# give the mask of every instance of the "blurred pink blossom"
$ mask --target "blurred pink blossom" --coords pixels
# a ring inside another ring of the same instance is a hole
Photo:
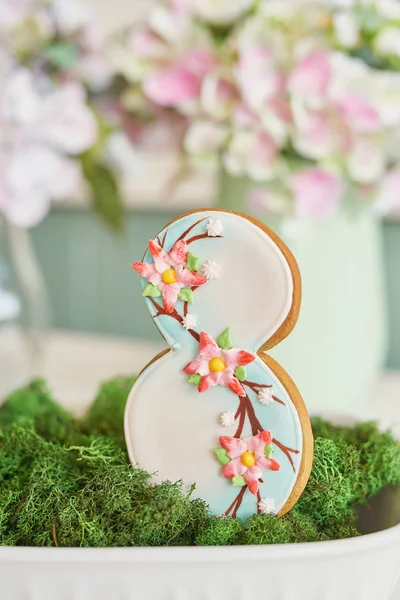
[[[368,101],[355,95],[349,95],[338,101],[338,106],[341,112],[351,127],[362,133],[371,133],[381,130],[382,124],[378,113],[375,109]]]
[[[312,54],[301,60],[294,68],[290,76],[289,83],[289,88],[292,94],[297,94],[301,96],[321,97],[326,93],[328,85],[330,81],[332,72],[329,58],[329,54],[325,51],[321,51]]]
[[[337,210],[343,191],[343,184],[341,178],[335,176],[319,168],[311,168],[292,175],[291,180],[291,186],[294,194],[295,210],[296,216],[300,219],[305,219],[324,220],[332,217]]]
[[[400,213],[400,168],[387,172],[379,187],[375,203],[375,209],[378,214],[383,215],[393,212]]]

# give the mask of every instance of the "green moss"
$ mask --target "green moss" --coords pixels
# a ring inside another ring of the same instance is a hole
[[[149,474],[129,464],[126,452],[123,431],[123,414],[127,395],[135,378],[121,378],[105,383],[85,416],[79,420],[60,407],[53,399],[45,383],[39,379],[8,397],[0,410],[0,545],[73,546],[141,546],[263,544],[315,541],[360,535],[356,527],[355,507],[366,504],[370,497],[387,485],[400,483],[400,446],[389,433],[380,433],[375,423],[365,423],[352,428],[335,427],[321,419],[313,419],[315,442],[314,467],[308,484],[296,507],[282,518],[255,515],[246,523],[227,517],[210,516],[205,503],[184,492],[180,483],[165,482],[160,485],[151,485]]]

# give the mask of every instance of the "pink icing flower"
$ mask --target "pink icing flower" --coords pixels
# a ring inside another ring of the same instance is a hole
[[[236,367],[247,365],[255,360],[255,356],[247,351],[235,349],[221,349],[216,342],[208,333],[200,332],[199,349],[199,354],[195,359],[185,366],[183,371],[189,375],[199,374],[201,378],[198,388],[198,392],[206,392],[211,386],[221,385],[226,387],[239,396],[245,396],[246,392],[234,373]]]
[[[219,439],[221,446],[227,451],[227,455],[232,460],[223,466],[222,471],[223,477],[231,479],[237,476],[243,476],[249,490],[253,495],[257,494],[259,486],[259,479],[261,478],[263,470],[279,471],[281,465],[275,460],[266,456],[265,451],[266,446],[272,443],[273,437],[270,431],[263,431],[254,436],[241,439],[225,436],[221,436]]]
[[[326,52],[315,52],[300,61],[292,72],[289,83],[290,92],[304,96],[321,96],[325,93],[331,78],[332,73],[329,56]]]
[[[291,184],[294,195],[295,205],[295,209],[298,217],[303,218],[312,218],[318,220],[327,219],[333,215],[339,203],[343,188],[342,181],[337,177],[319,168],[312,168],[298,173],[292,176]]]
[[[161,293],[164,307],[167,313],[172,313],[178,298],[178,294],[183,287],[200,286],[204,285],[208,280],[194,271],[185,268],[188,253],[187,244],[183,239],[175,243],[170,252],[165,252],[157,242],[149,240],[149,250],[154,260],[154,263],[146,263],[136,262],[131,265],[141,276],[146,278],[149,282],[158,287]]]

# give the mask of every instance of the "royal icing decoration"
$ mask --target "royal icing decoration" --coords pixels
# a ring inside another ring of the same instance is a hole
[[[233,212],[201,210],[181,216],[166,227],[150,244],[143,261],[131,265],[142,277],[142,293],[152,318],[169,347],[148,365],[137,378],[128,399],[125,416],[126,443],[131,461],[154,475],[153,482],[182,480],[189,490],[195,483],[192,496],[205,500],[213,514],[223,514],[245,519],[256,513],[283,515],[292,507],[305,487],[312,465],[312,435],[307,412],[297,389],[281,368],[265,352],[289,334],[297,320],[300,298],[300,281],[297,266],[289,251],[279,239],[262,225]],[[221,427],[231,427],[230,436],[221,436]]]
[[[196,315],[189,313],[185,314],[182,319],[182,324],[183,326],[186,330],[193,329],[197,326],[197,320]]]
[[[229,411],[224,411],[220,416],[220,422],[223,427],[230,427],[234,425],[235,423],[235,415],[234,413]]]
[[[221,235],[223,230],[223,226],[221,221],[219,220],[215,220],[210,218],[206,226],[206,229],[208,236],[212,237],[216,237]]]
[[[149,240],[149,250],[154,263],[138,262],[132,264],[132,268],[137,271],[140,275],[148,280],[148,282],[141,295],[156,298],[161,296],[166,313],[172,313],[178,298],[186,301],[190,303],[194,303],[194,295],[191,286],[199,287],[207,283],[207,279],[203,276],[198,274],[188,263],[188,249],[186,241],[180,240],[175,243],[170,252],[165,252],[159,243]]]
[[[207,280],[213,280],[218,279],[221,269],[221,265],[220,265],[216,262],[212,260],[206,260],[201,269],[201,274],[207,278]]]
[[[190,376],[198,375],[198,392],[205,392],[212,386],[220,385],[225,386],[238,396],[245,396],[246,392],[240,382],[246,378],[246,372],[245,365],[247,365],[255,360],[255,355],[245,351],[233,348],[230,336],[230,329],[228,328],[219,337],[217,342],[207,333],[201,332],[199,342],[199,352],[196,358],[184,367],[183,371]]]
[[[264,514],[275,514],[276,512],[275,502],[274,502],[273,498],[265,497],[266,498],[261,498],[261,499],[258,503],[258,507],[259,513]]]
[[[233,437],[221,436],[219,439],[221,447],[214,450],[214,453],[217,459],[222,465],[222,473],[223,477],[230,479],[233,486],[238,487],[246,486],[253,495],[257,495],[259,488],[259,481],[262,476],[264,470],[278,471],[281,465],[271,457],[273,450],[272,442],[273,438],[270,431],[263,431],[256,435],[240,439]]]
[[[260,389],[257,394],[258,398],[258,401],[262,404],[266,404],[264,405],[270,404],[274,401],[272,389],[267,387],[267,388]]]

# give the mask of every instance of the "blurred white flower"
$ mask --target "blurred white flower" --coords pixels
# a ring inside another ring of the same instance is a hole
[[[383,145],[380,140],[376,141],[366,138],[361,138],[356,140],[353,148],[346,157],[347,168],[351,179],[357,183],[364,184],[369,184],[374,183],[381,179],[385,171],[385,150]]]
[[[386,27],[379,32],[374,41],[374,49],[378,56],[386,57],[395,56],[400,57],[400,26],[391,25]]]
[[[191,5],[194,12],[197,16],[211,23],[218,24],[226,24],[231,23],[241,17],[244,13],[248,11],[254,3],[254,0],[191,0]]]
[[[79,164],[67,156],[84,151],[95,142],[97,135],[97,127],[93,116],[85,103],[85,94],[77,84],[67,83],[54,90],[48,89],[40,91],[32,73],[14,65],[9,70],[3,71],[0,89],[0,119],[2,126],[0,133],[0,209],[9,220],[22,227],[29,227],[34,225],[44,217],[49,208],[51,200],[64,198],[76,191],[80,178]]]
[[[333,21],[334,30],[339,44],[346,48],[353,48],[357,45],[360,36],[358,24],[355,14],[349,10],[347,11],[339,11],[334,14]]]
[[[400,20],[400,4],[398,0],[376,0],[375,3],[376,10],[384,17],[390,20]]]
[[[278,160],[278,149],[272,138],[267,134],[263,132],[239,131],[233,134],[224,157],[225,169],[234,176],[247,175],[255,181],[265,181],[275,177],[280,164]]]
[[[380,215],[385,215],[393,211],[398,212],[400,209],[400,167],[387,173],[380,184],[374,206],[376,213]]]
[[[74,0],[51,0],[51,12],[57,23],[57,30],[59,34],[66,35],[70,35],[87,26],[92,21],[93,17],[92,11],[84,1]]]

